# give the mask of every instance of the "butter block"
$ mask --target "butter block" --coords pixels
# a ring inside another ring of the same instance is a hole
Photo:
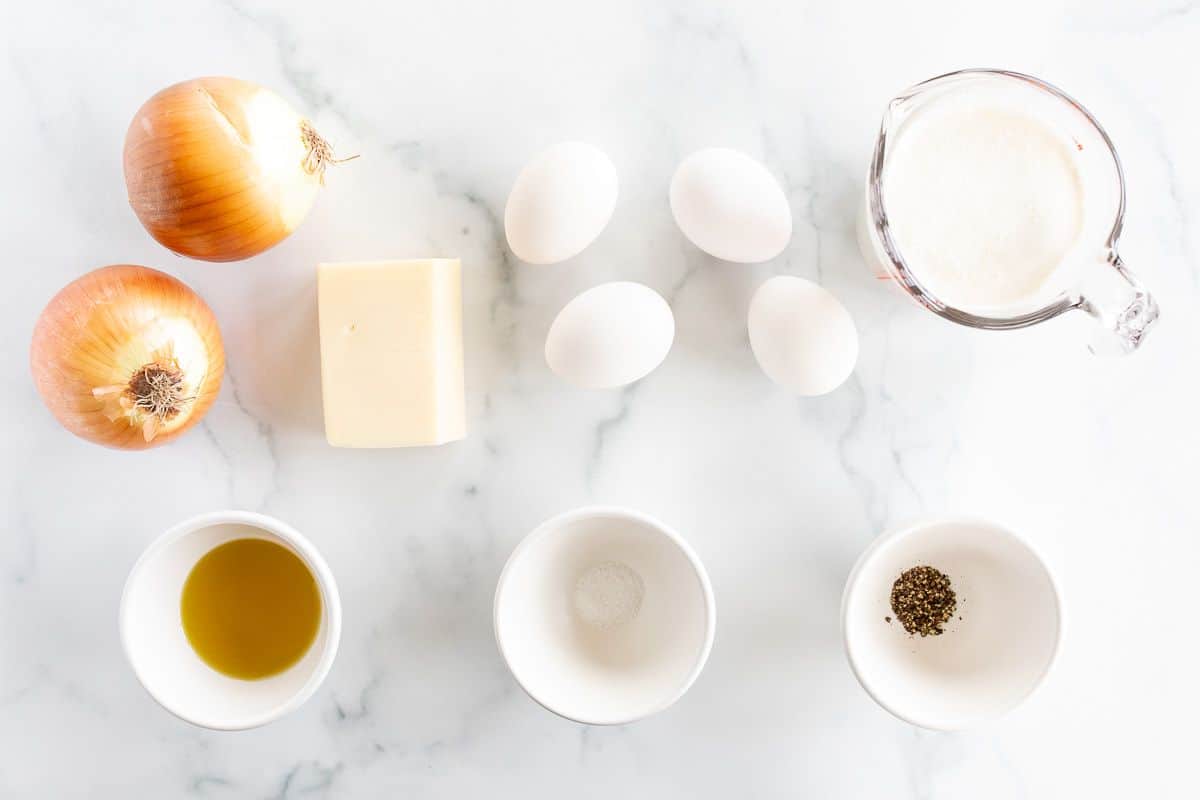
[[[436,445],[466,437],[462,333],[461,266],[458,259],[320,263],[318,267],[318,296],[324,418],[327,439],[332,446],[370,448]]]

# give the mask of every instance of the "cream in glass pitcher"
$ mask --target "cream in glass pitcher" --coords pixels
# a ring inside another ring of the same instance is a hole
[[[1035,324],[1072,309],[1086,310],[1103,328],[1093,343],[1094,352],[1132,352],[1159,314],[1155,302],[1126,269],[1116,251],[1124,211],[1124,186],[1119,161],[1108,137],[1089,112],[1054,87],[1030,76],[995,70],[968,70],[941,76],[915,86],[890,102],[874,152],[859,230],[860,247],[869,262],[893,278],[925,307],[960,324],[987,329],[1010,329]]]

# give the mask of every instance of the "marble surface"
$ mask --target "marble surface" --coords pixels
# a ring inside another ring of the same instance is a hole
[[[1194,90],[1200,6],[1180,0],[975,3],[741,2],[270,3],[242,0],[173,4],[46,0],[8,9],[2,36],[7,188],[0,200],[9,285],[0,295],[4,395],[0,468],[0,795],[6,798],[721,797],[958,798],[1195,797],[1200,519],[1196,499],[1200,325],[1200,116]],[[1018,334],[973,333],[931,317],[864,268],[853,243],[854,206],[883,103],[908,83],[961,66],[1003,66],[1044,76],[1083,100],[1107,126],[1125,162],[1130,192],[1123,254],[1160,300],[1164,317],[1141,353],[1127,360],[1096,360],[1085,351],[1086,321],[1064,320]],[[684,533],[710,568],[720,615],[709,666],[681,703],[649,721],[611,729],[582,728],[548,714],[521,694],[498,657],[490,630],[493,582],[516,541],[546,516],[592,501],[629,505],[660,517]],[[263,730],[221,735],[184,725],[153,704],[126,667],[115,629],[120,588],[134,559],[155,536],[187,515],[227,507],[261,511],[289,521],[319,545],[339,579],[346,617],[340,655],[325,685],[301,711]],[[881,529],[943,511],[991,516],[1021,530],[1041,547],[1059,578],[1069,614],[1061,660],[1037,695],[1001,722],[967,734],[922,733],[888,716],[859,689],[842,655],[837,613],[843,581],[855,557]],[[125,127],[137,106],[158,87],[199,74],[232,74],[272,86],[305,110],[341,150],[363,157],[336,170],[306,225],[282,246],[242,264],[206,264],[173,257],[146,236],[125,202],[120,156]],[[200,428],[167,448],[133,455],[103,450],[69,436],[44,411],[28,377],[27,344],[35,317],[52,293],[85,270],[118,261],[169,269],[209,299],[223,325],[230,367],[220,400]],[[321,259],[454,255],[464,259],[470,439],[441,449],[366,452],[330,449],[321,431],[313,265]],[[667,180],[682,155],[704,145],[733,145],[761,158],[785,184],[796,222],[791,245],[775,262],[751,268],[714,262],[684,241],[668,214]],[[641,280],[668,296],[679,321],[675,348],[658,372],[623,392],[583,392],[559,383],[543,364],[542,341],[554,313],[577,291],[611,278]],[[603,146],[619,167],[622,195],[612,224],[585,254],[556,268],[522,265],[507,252],[500,222],[506,193],[522,163],[544,145],[581,137]],[[862,355],[852,381],[830,396],[801,401],[774,387],[755,366],[744,326],[749,294],[777,272],[813,277],[843,298],[861,330]]]

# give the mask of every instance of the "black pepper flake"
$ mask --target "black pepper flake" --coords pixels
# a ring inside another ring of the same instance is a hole
[[[921,565],[905,570],[893,584],[890,599],[892,611],[909,634],[919,634],[923,637],[944,634],[944,624],[954,616],[958,604],[948,576],[931,566]]]

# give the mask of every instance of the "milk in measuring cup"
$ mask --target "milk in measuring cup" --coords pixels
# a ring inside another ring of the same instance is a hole
[[[883,193],[892,235],[911,272],[930,294],[952,307],[980,313],[1044,302],[1070,284],[1084,262],[1096,257],[1082,242],[1093,245],[1104,240],[1107,231],[1089,232],[1089,212],[1080,163],[1082,146],[1046,121],[1019,107],[968,100],[914,115],[900,131],[883,178]],[[1093,224],[1111,225],[1111,210],[1092,215]]]

